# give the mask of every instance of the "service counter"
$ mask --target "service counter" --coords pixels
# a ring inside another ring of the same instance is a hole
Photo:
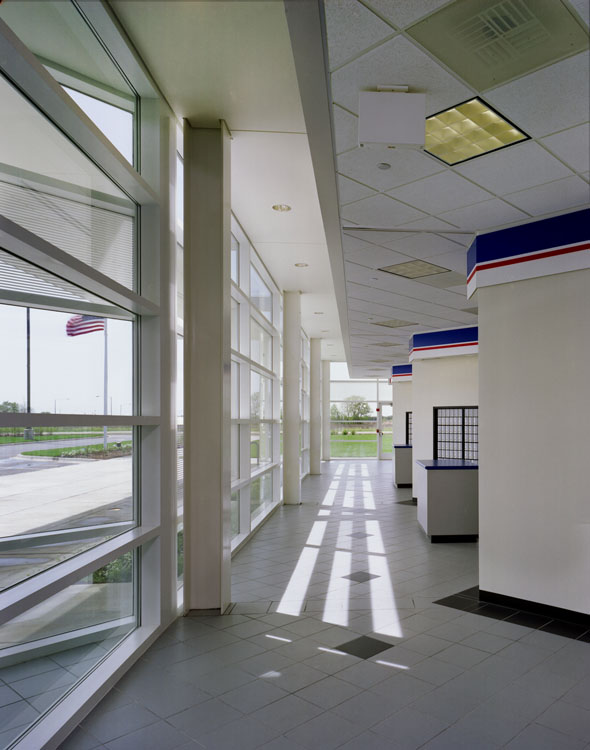
[[[412,445],[393,445],[393,479],[395,487],[399,488],[412,487]]]
[[[478,535],[478,462],[471,460],[445,459],[436,460],[416,460],[417,470],[415,474],[414,494],[417,498],[417,511],[418,521],[432,542],[453,541],[474,541]]]

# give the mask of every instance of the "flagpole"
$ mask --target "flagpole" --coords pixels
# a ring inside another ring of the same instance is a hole
[[[108,411],[108,350],[107,323],[107,319],[104,317],[104,414],[107,415]],[[106,458],[107,448],[107,428],[106,424],[103,428],[103,448]]]

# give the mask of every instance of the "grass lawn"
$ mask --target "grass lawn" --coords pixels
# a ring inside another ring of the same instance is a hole
[[[22,436],[14,436],[0,435],[0,444],[13,444],[42,441],[47,441],[69,439],[80,438],[99,437],[103,432],[96,432],[94,433],[54,433],[42,435],[35,435],[32,440],[27,440]]]
[[[331,457],[335,458],[342,457],[377,457],[377,437],[376,433],[370,433],[358,434],[352,435],[331,435]],[[392,450],[392,438],[391,434],[386,434],[383,438],[383,451],[389,454]]]
[[[23,452],[23,456],[35,456],[65,458],[74,458],[81,457],[96,458],[115,457],[131,455],[132,451],[132,441],[121,441],[119,448],[119,443],[111,442],[107,444],[107,456],[104,455],[103,446],[102,442],[98,444],[72,447],[30,451]]]

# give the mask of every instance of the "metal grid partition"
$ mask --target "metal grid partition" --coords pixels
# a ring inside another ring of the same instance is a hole
[[[412,445],[412,436],[413,438],[412,429],[412,412],[407,410],[406,415],[406,445]]]
[[[478,460],[478,407],[434,407],[434,459],[451,458],[473,460]]]

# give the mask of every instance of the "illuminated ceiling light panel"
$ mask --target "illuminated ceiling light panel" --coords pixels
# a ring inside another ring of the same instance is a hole
[[[450,270],[421,260],[415,260],[380,268],[379,270],[395,275],[410,279],[415,279],[442,273],[448,273]]]
[[[477,97],[468,101],[434,115],[426,119],[426,134],[424,150],[450,166],[528,139],[528,136]]]
[[[375,325],[387,327],[392,328],[404,327],[410,325],[414,325],[414,323],[397,319],[389,319],[391,320],[386,320],[373,323]]]

